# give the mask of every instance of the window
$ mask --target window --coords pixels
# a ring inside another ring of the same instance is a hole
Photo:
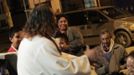
[[[105,8],[107,9],[102,9],[101,12],[102,12],[109,17],[113,19],[118,19],[126,16],[124,15],[126,14],[124,14],[120,11],[116,9],[112,8]]]
[[[68,17],[68,19],[70,26],[83,25],[87,24],[86,13],[87,12],[79,12],[75,13],[72,13],[67,15]]]
[[[97,11],[89,11],[88,14],[88,20],[93,24],[99,23],[103,23],[109,20],[106,19],[108,18],[106,18],[101,14]]]

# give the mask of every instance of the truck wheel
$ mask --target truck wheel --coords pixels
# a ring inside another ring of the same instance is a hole
[[[115,41],[120,44],[121,44],[126,47],[130,46],[132,42],[132,41],[128,33],[124,31],[117,31],[115,34]]]

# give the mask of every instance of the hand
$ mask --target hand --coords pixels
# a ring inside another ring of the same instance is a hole
[[[90,58],[95,57],[95,50],[93,49],[85,49],[87,50],[83,53],[86,55]]]

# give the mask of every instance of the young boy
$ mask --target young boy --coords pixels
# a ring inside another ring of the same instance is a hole
[[[20,43],[22,38],[21,35],[22,32],[21,29],[20,29],[16,27],[12,27],[9,32],[9,39],[11,42],[11,46],[8,50],[8,52],[16,52],[18,47]]]
[[[57,46],[58,44],[59,49],[63,52],[71,54],[76,56],[80,56],[83,55],[86,48],[83,44],[83,46],[75,46],[78,44],[70,44],[68,40],[68,37],[64,34],[60,34],[56,36],[55,35]]]
[[[55,40],[57,45],[61,51],[66,53],[70,53],[69,48],[69,42],[67,36],[63,34],[61,34],[56,36],[55,35]]]
[[[18,49],[20,43],[22,38],[22,32],[21,29],[17,27],[12,27],[12,28],[11,27],[9,32],[9,39],[11,41],[11,45],[10,48],[8,49],[8,51],[7,51],[8,53],[14,53],[10,55],[6,55],[7,61],[9,63],[7,64],[7,68],[8,68],[9,72],[10,75],[17,75],[16,65],[17,65],[17,55],[16,54],[17,53],[17,49]],[[14,54],[15,53],[15,54]]]
[[[134,51],[133,51],[128,55],[127,60],[127,62],[125,63],[127,63],[128,75],[134,75]]]

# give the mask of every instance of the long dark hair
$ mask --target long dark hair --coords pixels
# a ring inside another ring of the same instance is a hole
[[[39,5],[36,7],[35,8],[30,15],[28,20],[27,21],[26,25],[24,27],[24,31],[30,35],[31,36],[33,36],[39,34],[39,35],[47,37],[47,36],[52,34],[54,32],[55,28],[55,23],[54,16],[52,12],[50,7],[48,5],[42,4],[40,5]]]
[[[40,35],[47,38],[53,42],[56,46],[59,52],[61,53],[61,52],[55,42],[51,37],[53,34],[56,28],[54,15],[53,12],[52,12],[50,7],[49,6],[45,4],[40,4],[42,5],[39,5],[36,7],[35,8],[30,15],[28,20],[27,21],[26,25],[24,26],[23,30],[26,34],[27,35],[31,37],[35,36],[36,35]]]
[[[59,19],[63,17],[66,19],[67,19],[68,22],[68,18],[69,17],[64,14],[60,14],[56,16],[57,24],[59,20]]]

